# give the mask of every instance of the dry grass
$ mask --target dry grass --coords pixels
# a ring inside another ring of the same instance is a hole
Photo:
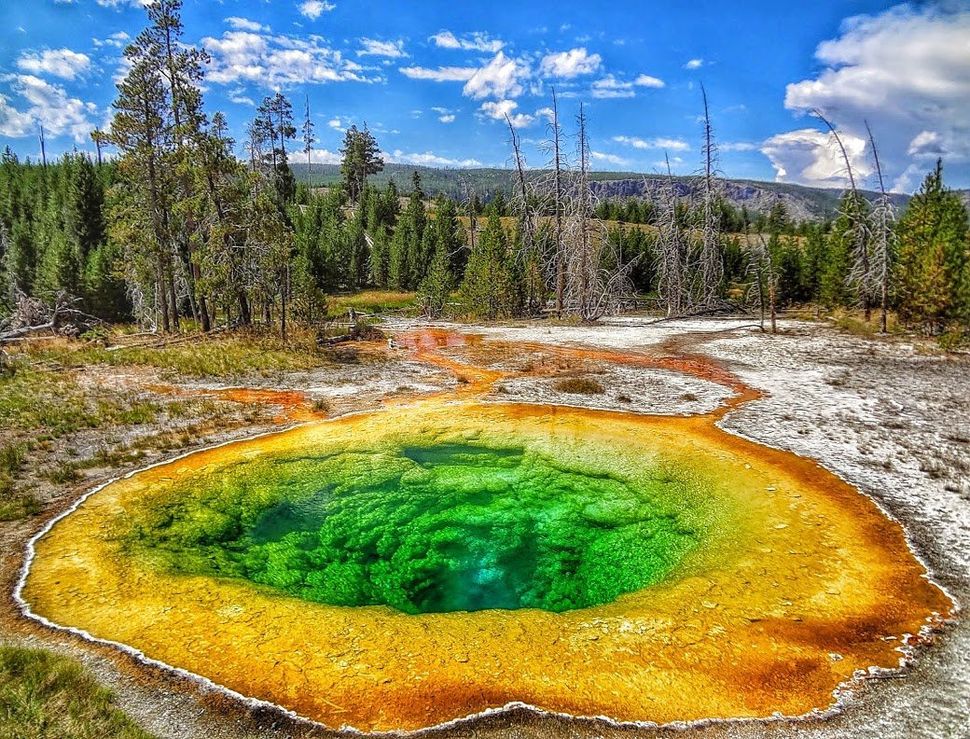
[[[115,706],[113,695],[93,679],[77,661],[45,651],[0,646],[0,739],[151,739],[151,735],[145,732]]]

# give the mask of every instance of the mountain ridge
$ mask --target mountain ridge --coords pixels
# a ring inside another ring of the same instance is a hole
[[[784,204],[790,218],[799,221],[822,221],[834,216],[843,190],[836,188],[820,188],[794,184],[721,177],[723,196],[736,208],[746,207],[752,214],[767,213],[778,201]],[[384,171],[369,178],[374,185],[385,186],[392,179],[403,194],[412,190],[412,173],[417,172],[421,178],[422,190],[433,196],[439,194],[460,197],[473,191],[486,201],[499,193],[511,195],[514,185],[515,170],[489,167],[460,169],[401,164],[386,164]],[[644,198],[656,201],[660,186],[668,179],[662,175],[627,172],[590,172],[593,192],[600,199]],[[341,181],[339,164],[313,164],[311,170],[313,186],[331,186]],[[697,195],[699,181],[696,176],[673,176],[674,188],[680,198],[688,198]],[[297,179],[304,182],[308,181],[307,164],[294,162],[291,166]],[[889,193],[893,203],[901,209],[909,202],[911,195]],[[966,205],[970,205],[970,190],[956,190]],[[547,170],[528,170],[527,177],[534,178],[545,174]],[[877,191],[863,190],[864,195],[872,201],[878,196]]]

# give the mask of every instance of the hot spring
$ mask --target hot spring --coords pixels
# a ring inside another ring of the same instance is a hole
[[[176,487],[163,501],[152,499],[126,513],[135,523],[123,538],[130,553],[146,558],[168,572],[238,578],[311,601],[339,606],[385,605],[409,614],[498,609],[538,608],[556,612],[599,605],[662,580],[696,544],[700,530],[687,506],[699,497],[690,479],[656,467],[639,470],[634,479],[582,466],[582,461],[565,463],[526,448],[446,443],[306,456],[276,456],[232,465],[219,475]]]
[[[909,551],[901,530],[856,490],[810,461],[726,434],[708,417],[653,417],[560,407],[468,402],[445,396],[302,427],[204,451],[126,477],[95,491],[39,538],[21,596],[34,614],[323,723],[367,731],[416,730],[514,703],[575,715],[661,723],[720,717],[798,715],[830,704],[834,688],[872,665],[896,667],[901,634],[914,634],[947,603]]]

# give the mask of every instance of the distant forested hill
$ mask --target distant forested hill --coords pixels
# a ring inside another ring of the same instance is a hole
[[[839,189],[814,188],[791,184],[729,179],[724,181],[724,191],[731,204],[738,208],[745,207],[752,213],[767,213],[776,202],[783,201],[790,217],[796,220],[824,220],[834,216],[841,194]],[[370,183],[384,187],[392,178],[402,193],[410,192],[413,172],[420,174],[423,189],[432,196],[441,193],[460,198],[466,192],[474,191],[486,201],[497,193],[510,194],[513,186],[513,171],[499,168],[446,169],[388,163],[383,172],[370,178]],[[654,199],[662,177],[631,172],[592,172],[595,195],[601,199],[639,197]],[[313,184],[319,186],[333,185],[340,181],[339,165],[314,164],[312,168]],[[680,196],[691,197],[696,181],[690,177],[675,177]],[[290,165],[299,181],[307,181],[307,165],[294,162]],[[897,206],[904,206],[910,198],[905,195],[893,195]],[[962,193],[965,200],[970,201],[970,191]],[[532,170],[530,176],[539,176],[542,171]],[[868,193],[874,199],[876,193]]]

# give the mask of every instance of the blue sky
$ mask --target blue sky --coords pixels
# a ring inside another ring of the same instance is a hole
[[[892,188],[911,191],[938,155],[944,155],[950,184],[970,187],[970,3],[958,0],[900,5],[865,0],[801,2],[633,2],[598,3],[546,0],[501,6],[491,2],[356,2],[352,0],[185,0],[186,41],[204,45],[213,57],[206,84],[207,108],[224,112],[239,136],[260,98],[278,89],[290,96],[299,114],[308,95],[319,139],[313,160],[333,161],[346,125],[368,123],[390,161],[446,166],[509,165],[506,112],[520,129],[530,166],[541,166],[545,158],[538,146],[547,134],[546,111],[553,86],[559,92],[561,115],[570,123],[581,101],[587,104],[595,168],[656,172],[667,153],[679,174],[695,171],[700,161],[701,82],[707,87],[725,175],[838,187],[844,176],[831,142],[807,111],[818,106],[837,124],[858,172],[871,184],[872,167],[863,121],[871,122]],[[0,142],[22,155],[37,156],[36,122],[47,128],[49,152],[91,148],[87,133],[108,118],[123,47],[146,22],[141,0],[7,0],[0,9]]]

